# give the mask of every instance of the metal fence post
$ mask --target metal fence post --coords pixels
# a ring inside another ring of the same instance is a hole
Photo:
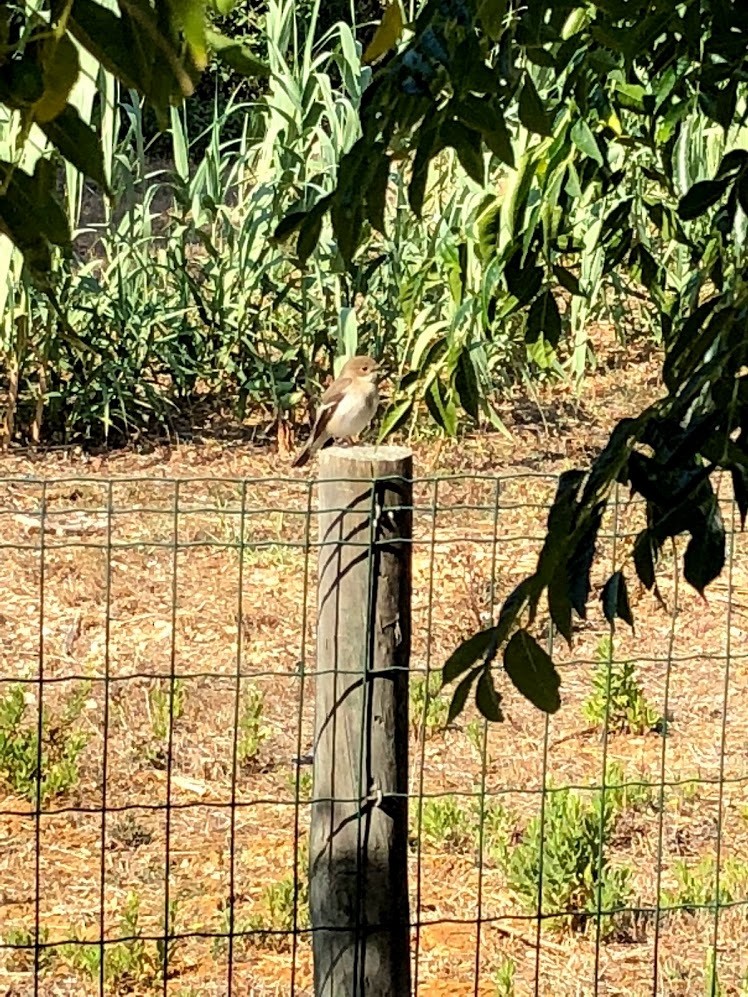
[[[409,925],[407,864],[408,814],[408,675],[411,621],[412,452],[404,447],[328,448],[319,457],[319,568],[314,777],[310,840],[310,900],[316,997],[406,997],[410,992]]]

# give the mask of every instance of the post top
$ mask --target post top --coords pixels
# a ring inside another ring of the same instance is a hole
[[[333,446],[324,449],[320,453],[320,458],[326,463],[330,461],[339,461],[355,463],[365,462],[369,463],[405,461],[413,457],[413,451],[407,447],[392,445],[358,445],[349,447]]]

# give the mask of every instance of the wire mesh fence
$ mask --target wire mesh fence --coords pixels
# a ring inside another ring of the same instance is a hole
[[[0,685],[0,989],[9,994],[312,994],[307,865],[314,726],[317,516],[314,482],[295,478],[232,479],[88,478],[2,480],[0,544],[3,567]],[[418,478],[413,485],[413,583],[410,681],[409,866],[412,991],[435,995],[748,993],[748,791],[748,695],[745,542],[729,502],[727,567],[704,601],[678,580],[676,550],[663,552],[658,596],[632,591],[637,632],[609,629],[592,602],[569,650],[543,618],[537,624],[562,673],[563,709],[551,718],[539,713],[499,676],[504,724],[486,725],[472,705],[445,730],[449,693],[439,690],[440,666],[461,639],[494,620],[502,600],[535,564],[556,480],[551,474]],[[643,510],[621,495],[607,512],[593,582],[628,564]]]

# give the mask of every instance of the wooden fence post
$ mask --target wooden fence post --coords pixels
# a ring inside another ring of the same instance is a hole
[[[319,568],[314,773],[310,842],[310,907],[313,938],[315,997],[407,997],[410,993],[409,922],[407,862],[408,816],[408,676],[411,624],[412,454],[406,447],[330,447],[319,455]]]

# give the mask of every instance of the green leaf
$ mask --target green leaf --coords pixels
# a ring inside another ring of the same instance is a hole
[[[657,554],[657,548],[648,530],[645,529],[639,533],[635,541],[633,552],[634,563],[637,575],[644,586],[650,590],[655,586],[655,565]]]
[[[486,145],[497,158],[513,170],[515,165],[515,158],[510,134],[501,111],[496,110],[483,130],[483,137]]]
[[[567,571],[570,598],[574,609],[581,618],[586,618],[586,606],[591,587],[590,574],[596,548],[597,538],[606,504],[601,501],[594,505],[587,513],[588,517],[587,524],[578,539],[575,546],[568,560]]]
[[[491,670],[487,667],[481,674],[476,687],[476,705],[479,711],[489,722],[502,722],[504,718],[501,709],[501,696],[496,690]]]
[[[437,425],[444,429],[449,436],[454,436],[456,432],[456,412],[455,407],[451,400],[446,396],[444,387],[438,377],[434,377],[427,389],[424,400],[431,415]]]
[[[314,208],[303,221],[299,230],[296,249],[299,264],[303,267],[318,245],[323,223],[323,212]]]
[[[741,175],[736,182],[737,192],[737,198],[743,212],[748,216],[748,171],[747,171]]]
[[[552,136],[551,118],[540,98],[536,88],[530,76],[526,73],[518,100],[518,113],[521,123],[530,131],[543,136]]]
[[[444,685],[448,684],[472,666],[480,659],[486,657],[490,651],[496,652],[496,627],[490,627],[471,636],[458,646],[444,665],[442,671],[442,680]]]
[[[295,210],[289,212],[280,220],[275,229],[272,236],[273,241],[281,242],[300,229],[303,223],[311,212],[304,210]]]
[[[204,4],[204,0],[168,0],[170,6],[181,29],[194,61],[197,68],[202,71],[207,66],[206,35],[206,28]]]
[[[206,31],[206,39],[209,46],[215,53],[219,60],[237,72],[247,77],[268,77],[270,73],[269,67],[255,56],[249,46],[241,41],[230,38],[211,28]]]
[[[216,14],[223,17],[229,15],[236,6],[236,0],[210,0],[211,7]]]
[[[490,151],[511,168],[514,168],[514,154],[510,136],[501,107],[491,98],[479,98],[469,93],[459,101],[453,101],[450,106],[464,123],[474,132],[481,133],[483,140]]]
[[[148,92],[148,79],[143,75],[137,53],[134,49],[124,25],[123,19],[94,0],[75,0],[69,23],[70,32],[107,70],[115,75],[126,86],[144,93]]]
[[[41,67],[31,53],[32,49],[28,47],[20,59],[12,59],[6,62],[0,75],[0,100],[11,108],[18,110],[31,108],[42,96],[44,92],[44,81]]]
[[[469,348],[465,347],[459,355],[455,372],[455,387],[460,403],[470,417],[477,422],[479,417],[480,394],[476,375]]]
[[[70,244],[70,232],[67,216],[55,194],[55,168],[49,160],[41,158],[37,162],[32,177],[21,169],[0,161],[0,183],[9,176],[5,193],[0,199],[0,217],[14,232],[18,232],[22,238],[20,245],[29,244],[40,234],[55,245],[64,246]]]
[[[535,577],[548,586],[548,605],[553,623],[568,642],[572,639],[572,608],[567,562],[567,548],[578,511],[578,494],[585,476],[584,471],[571,469],[560,474],[555,496],[547,520],[547,535],[538,561]]]
[[[387,410],[380,429],[378,439],[381,442],[397,430],[405,423],[412,413],[414,403],[412,399],[410,399],[399,402]]]
[[[68,97],[77,80],[79,72],[78,50],[66,33],[58,40],[53,36],[45,40],[41,49],[41,58],[43,69],[44,92],[39,100],[35,103],[33,111],[34,119],[41,124],[51,121],[61,113],[67,104]]]
[[[67,216],[55,195],[56,169],[49,159],[39,158],[32,176],[6,162],[0,161],[0,189],[4,188],[4,193],[0,194],[0,230],[23,252],[25,264],[38,280],[46,280],[45,275],[51,267],[51,257],[50,244],[68,247],[70,243],[70,233]]]
[[[725,563],[725,550],[726,540],[725,529],[716,499],[702,529],[695,530],[692,534],[684,555],[684,579],[702,595],[707,586],[721,573]]]
[[[683,220],[692,220],[703,214],[721,199],[729,184],[729,179],[699,181],[693,185],[681,199],[678,206],[678,215]]]
[[[76,108],[68,104],[63,111],[50,121],[40,124],[42,131],[63,156],[78,170],[98,183],[106,190],[108,189],[101,146],[98,136],[94,130],[82,120]]]
[[[741,524],[741,528],[745,529],[746,517],[748,514],[748,471],[745,466],[737,465],[733,465],[730,469],[735,500],[738,508]]]
[[[397,43],[402,33],[404,26],[404,20],[400,0],[391,0],[385,10],[381,20],[371,41],[364,53],[362,61],[366,65],[370,64],[392,49]]]
[[[596,162],[601,168],[604,164],[603,157],[596,139],[584,118],[579,118],[573,126],[570,133],[572,141],[577,148],[585,155]]]
[[[601,599],[604,615],[607,621],[612,624],[617,617],[621,619],[633,628],[634,624],[628,597],[626,582],[623,573],[619,570],[609,577],[603,589]]]
[[[452,120],[444,122],[440,131],[440,135],[443,145],[454,148],[461,164],[466,173],[477,183],[482,185],[485,177],[485,167],[481,150],[481,139],[478,133],[466,127],[460,122]]]
[[[547,594],[549,611],[553,623],[561,635],[570,643],[572,636],[572,606],[568,591],[568,583],[565,571],[559,569],[553,575],[548,585]]]
[[[552,269],[555,276],[559,283],[563,287],[572,294],[580,297],[582,294],[578,278],[570,271],[558,265],[554,265]]]
[[[504,651],[504,667],[511,680],[520,693],[542,711],[551,714],[556,712],[560,706],[560,678],[551,659],[527,630],[519,629],[511,638]]]
[[[420,133],[413,162],[410,181],[408,187],[408,198],[411,209],[416,216],[420,217],[423,205],[429,170],[430,162],[443,149],[443,142],[440,131],[443,115],[439,114],[433,116]]]
[[[494,41],[498,41],[502,35],[504,24],[504,18],[506,14],[508,4],[506,0],[480,0],[478,7],[478,15],[481,21],[483,27],[489,37]]]
[[[478,674],[483,671],[483,665],[476,667],[467,675],[462,679],[455,689],[449,708],[446,726],[449,726],[463,710],[472,686],[475,681]]]
[[[372,179],[366,190],[366,199],[367,217],[372,227],[382,234],[385,234],[385,209],[386,197],[390,175],[390,163],[383,148],[380,150],[375,148],[371,153],[379,158]]]
[[[542,339],[555,349],[559,342],[562,329],[561,315],[554,297],[550,290],[545,290],[533,303],[529,311],[525,331],[525,339],[527,343],[534,343]]]
[[[730,151],[724,155],[721,162],[715,178],[718,180],[724,177],[732,176],[748,167],[748,151],[743,149],[736,149]]]

